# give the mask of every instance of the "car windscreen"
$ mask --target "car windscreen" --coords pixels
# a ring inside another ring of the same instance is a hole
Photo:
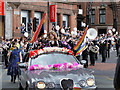
[[[40,55],[36,58],[31,60],[31,65],[34,65],[38,64],[43,66],[47,65],[51,65],[61,63],[61,64],[66,63],[72,63],[77,62],[78,63],[76,59],[73,55],[64,54],[58,53],[49,53],[51,54],[46,54]]]

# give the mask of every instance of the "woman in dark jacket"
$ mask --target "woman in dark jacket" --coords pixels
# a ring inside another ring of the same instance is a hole
[[[11,82],[14,82],[15,84],[16,76],[21,74],[20,69],[18,66],[18,62],[22,62],[22,58],[21,51],[20,49],[17,49],[17,47],[15,43],[13,43],[13,48],[14,48],[12,52],[10,52],[10,56],[8,70],[7,75],[11,75]]]

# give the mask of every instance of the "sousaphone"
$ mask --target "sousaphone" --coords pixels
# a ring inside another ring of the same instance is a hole
[[[87,31],[87,35],[86,35],[90,40],[94,40],[97,36],[98,35],[97,31],[93,28],[89,28]]]

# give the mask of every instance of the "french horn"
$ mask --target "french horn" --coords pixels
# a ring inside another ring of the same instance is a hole
[[[99,51],[99,47],[97,45],[91,46],[93,45],[89,46],[89,50],[95,53],[98,53]]]
[[[86,35],[90,40],[94,40],[97,36],[98,35],[97,31],[93,28],[89,28],[87,31],[87,35]]]

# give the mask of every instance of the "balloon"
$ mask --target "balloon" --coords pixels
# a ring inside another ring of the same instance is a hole
[[[61,29],[60,28],[57,24],[56,29],[57,30]]]
[[[47,32],[48,31],[44,30],[44,33],[47,34]]]
[[[75,26],[74,31],[77,31],[77,28]]]
[[[65,31],[62,27],[61,32],[64,33],[65,33]]]
[[[72,36],[74,33],[74,31],[71,31]]]
[[[25,32],[24,35],[26,37],[28,37],[28,32]]]
[[[114,32],[117,30],[114,28],[111,30]]]
[[[111,35],[112,31],[111,30],[108,31]]]

